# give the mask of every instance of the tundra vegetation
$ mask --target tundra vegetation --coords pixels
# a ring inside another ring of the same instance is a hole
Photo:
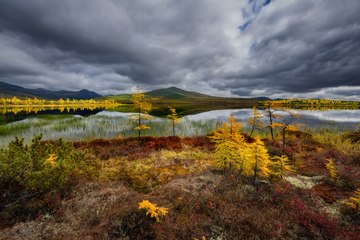
[[[150,137],[142,134],[146,128],[144,116],[152,109],[141,91],[133,94],[133,101],[137,111],[133,118],[138,137],[102,139],[78,142],[67,142],[61,139],[54,141],[44,141],[37,135],[29,145],[21,139],[16,139],[0,152],[0,239],[301,239],[357,239],[360,228],[360,144],[358,140],[359,130],[343,133],[325,131],[304,132],[305,128],[297,125],[295,116],[290,115],[291,121],[285,120],[289,110],[270,104],[260,113],[273,122],[268,125],[259,125],[260,115],[253,110],[251,126],[262,131],[251,131],[251,137],[233,115],[208,136],[196,137]],[[168,118],[175,124],[178,118],[175,108],[171,108]]]

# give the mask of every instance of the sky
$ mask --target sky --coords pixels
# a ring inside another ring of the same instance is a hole
[[[146,90],[175,86],[184,89],[219,96],[253,97],[266,96],[273,98],[330,98],[360,100],[360,0],[170,0],[0,0],[0,81],[31,88],[44,88],[52,90],[73,90],[88,89],[104,95],[132,92],[136,86]]]

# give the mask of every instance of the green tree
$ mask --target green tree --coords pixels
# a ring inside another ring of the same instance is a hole
[[[134,129],[138,131],[138,137],[142,136],[141,135],[141,131],[148,129],[150,129],[150,127],[144,124],[143,125],[143,120],[149,120],[153,118],[147,114],[151,111],[152,107],[151,103],[147,102],[145,98],[145,94],[138,88],[137,88],[135,93],[132,96],[132,100],[136,113],[131,116],[134,121],[135,119],[136,125]]]
[[[175,108],[170,107],[169,110],[170,114],[166,116],[168,117],[167,118],[171,120],[172,122],[172,126],[173,136],[175,136],[175,124],[180,122],[181,120],[178,116]]]

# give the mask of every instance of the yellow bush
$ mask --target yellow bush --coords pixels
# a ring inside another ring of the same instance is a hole
[[[355,210],[355,211],[360,213],[360,188],[356,190],[353,197],[350,197],[348,201],[344,203],[347,205]]]
[[[329,159],[327,164],[326,162],[326,168],[329,172],[330,178],[334,180],[337,178],[337,172],[336,168],[332,159],[330,159]]]
[[[160,217],[161,217],[165,216],[168,212],[168,209],[163,207],[159,207],[155,204],[154,204],[147,200],[144,200],[139,203],[139,209],[143,209],[146,210],[146,216],[148,216],[148,215],[156,220],[156,222],[160,222]]]

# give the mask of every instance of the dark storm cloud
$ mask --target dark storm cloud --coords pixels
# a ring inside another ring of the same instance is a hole
[[[357,15],[360,11],[360,2],[356,0],[344,0],[340,3],[336,0],[280,0],[268,1],[226,0],[222,1],[208,0],[187,0],[179,1],[157,0],[152,1],[78,0],[2,0],[0,4],[0,80],[28,87],[43,87],[51,89],[79,89],[86,88],[103,93],[127,92],[137,84],[147,89],[174,85],[192,90],[219,95],[234,94],[241,96],[325,96],[354,99],[360,88],[360,19]],[[252,8],[255,3],[258,8],[245,18],[243,13]],[[237,28],[248,21],[251,16],[251,23],[242,31]]]

